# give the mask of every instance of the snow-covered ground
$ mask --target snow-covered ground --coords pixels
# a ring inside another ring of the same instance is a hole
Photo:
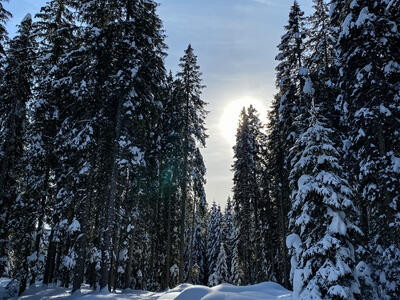
[[[122,292],[113,293],[103,292],[93,292],[88,289],[83,289],[79,292],[71,295],[68,289],[57,287],[49,287],[39,286],[28,289],[20,299],[27,300],[43,300],[47,299],[56,300],[72,299],[87,300],[279,300],[292,300],[291,292],[285,289],[276,283],[267,282],[250,286],[238,287],[228,284],[224,284],[211,288],[186,284],[181,285],[173,289],[161,293],[157,293],[142,291],[126,290]]]

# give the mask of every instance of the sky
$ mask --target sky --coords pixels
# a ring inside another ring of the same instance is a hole
[[[204,90],[203,97],[208,103],[207,109],[209,113],[206,121],[209,137],[206,148],[202,150],[207,170],[207,181],[206,190],[208,203],[215,201],[224,208],[228,196],[232,194],[232,173],[234,134],[235,134],[240,110],[243,106],[252,104],[260,113],[260,117],[263,122],[267,121],[266,116],[275,92],[275,57],[278,53],[277,47],[284,32],[283,26],[287,24],[289,9],[294,0],[158,0],[159,5],[158,13],[163,21],[167,37],[166,42],[169,47],[166,67],[176,73],[178,69],[178,62],[189,43],[194,47],[203,76],[203,83],[208,87]],[[8,22],[8,30],[11,36],[15,33],[17,25],[28,12],[33,15],[39,11],[45,0],[10,0],[5,6],[15,16]],[[312,0],[297,0],[306,14],[311,12]]]

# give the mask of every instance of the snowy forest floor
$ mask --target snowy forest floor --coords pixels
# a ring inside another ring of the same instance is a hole
[[[47,287],[39,285],[30,288],[19,298],[12,298],[10,299],[37,300],[44,300],[48,299],[55,300],[71,299],[88,300],[177,300],[279,300],[292,300],[291,292],[285,289],[278,284],[270,282],[266,282],[255,285],[238,287],[228,284],[224,284],[211,288],[196,285],[184,284],[165,292],[157,293],[152,292],[131,290],[119,291],[115,293],[101,292],[94,292],[88,288],[84,288],[79,292],[72,295],[68,289],[57,287]],[[0,300],[4,299],[0,294]]]

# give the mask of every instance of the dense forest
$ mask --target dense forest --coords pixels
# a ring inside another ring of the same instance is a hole
[[[313,0],[313,13],[306,17],[296,1],[292,4],[276,58],[276,93],[267,120],[261,120],[252,105],[241,111],[234,152],[232,196],[223,209],[215,203],[207,204],[205,192],[206,170],[201,152],[208,136],[205,124],[207,113],[202,76],[195,52],[190,44],[182,55],[176,75],[167,71],[164,62],[167,52],[162,21],[157,14],[157,3],[152,0],[51,0],[33,17],[26,15],[13,38],[8,37],[5,25],[11,15],[0,2],[0,276],[11,278],[19,296],[34,282],[59,285],[77,291],[86,283],[94,289],[139,289],[161,291],[185,282],[213,286],[223,283],[247,285],[271,280],[293,290],[293,299],[400,299],[400,1]]]

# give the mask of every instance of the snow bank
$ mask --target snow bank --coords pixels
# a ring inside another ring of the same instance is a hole
[[[228,284],[222,284],[212,288],[201,286],[185,284],[179,286],[173,289],[164,292],[158,293],[131,290],[119,291],[117,293],[99,292],[92,292],[89,288],[85,287],[80,291],[71,295],[70,291],[66,289],[58,287],[52,287],[38,286],[28,289],[20,299],[27,300],[40,300],[53,299],[62,300],[66,299],[83,300],[279,300],[292,300],[292,293],[282,287],[278,284],[269,282],[249,286],[243,286],[239,287]]]
[[[184,290],[175,300],[271,300],[278,299],[285,300],[292,299],[291,293],[276,283],[268,282],[250,286],[243,286],[239,287],[228,284],[224,284],[211,288],[200,286],[193,286]]]

